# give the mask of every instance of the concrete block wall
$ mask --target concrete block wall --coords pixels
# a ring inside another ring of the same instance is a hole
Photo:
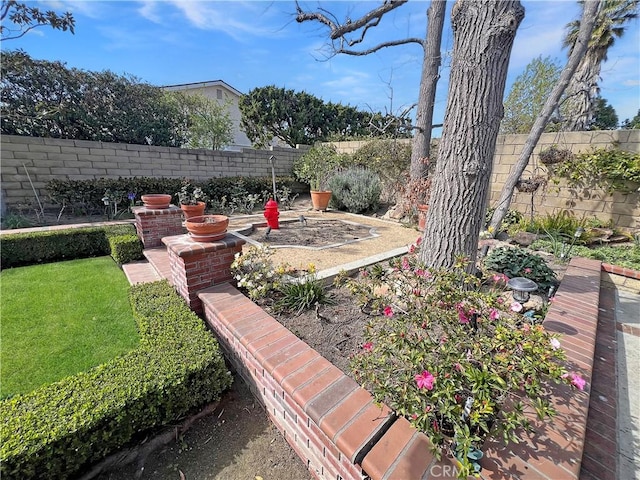
[[[544,190],[541,186],[533,195],[533,211],[536,216],[550,214],[563,210],[570,210],[577,218],[598,218],[605,221],[611,220],[613,224],[621,227],[640,228],[640,193],[625,195],[617,193],[610,195],[599,189],[591,189],[574,193],[562,180],[559,185],[549,184]],[[569,149],[575,153],[587,152],[594,148],[605,148],[616,144],[621,150],[640,153],[640,130],[614,130],[610,131],[565,132],[543,134],[534,151],[523,176],[525,178],[535,174],[547,175],[548,171],[545,165],[540,162],[538,156],[540,151],[554,144]],[[527,135],[502,135],[498,137],[491,180],[490,205],[494,205],[498,200],[505,181],[516,162],[526,140]],[[510,207],[530,216],[532,208],[532,194],[516,192]]]
[[[293,161],[305,151],[305,146],[298,149],[275,147],[269,150],[244,149],[240,151],[219,151],[110,143],[87,141],[2,135],[1,143],[2,168],[0,173],[3,205],[11,206],[36,202],[28,177],[44,203],[49,203],[45,185],[52,178],[86,180],[100,178],[134,177],[138,176],[176,178],[186,177],[195,180],[204,180],[214,177],[245,176],[252,177],[271,177],[270,155],[275,155],[274,168],[277,176],[288,176],[292,174]]]
[[[561,182],[558,186],[549,185],[546,190],[539,189],[533,196],[533,209],[536,216],[568,209],[574,213],[578,218],[595,216],[604,221],[612,220],[615,225],[623,227],[640,228],[640,193],[625,195],[617,193],[610,195],[600,189],[578,192],[579,196],[575,197],[565,183]],[[640,153],[640,130],[614,130],[610,131],[565,132],[543,134],[535,149],[523,176],[525,178],[533,174],[547,175],[547,169],[538,159],[539,152],[552,145],[568,148],[575,153],[585,152],[593,148],[604,148],[615,144],[623,150]],[[498,200],[507,176],[517,161],[528,135],[498,135],[491,179],[489,205],[493,207]],[[527,214],[531,214],[531,194],[516,192],[512,200],[511,208]],[[339,152],[352,153],[365,144],[365,141],[336,142]],[[400,142],[411,142],[403,138]]]

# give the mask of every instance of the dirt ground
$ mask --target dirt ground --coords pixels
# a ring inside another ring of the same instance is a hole
[[[198,420],[180,437],[157,449],[144,458],[140,457],[133,463],[116,467],[94,478],[101,480],[129,480],[138,479],[171,480],[304,480],[312,478],[304,465],[270,421],[261,405],[255,400],[245,383],[236,375],[231,389],[225,393],[219,404],[212,413]]]

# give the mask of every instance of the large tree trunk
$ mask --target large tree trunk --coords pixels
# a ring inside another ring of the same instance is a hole
[[[516,184],[527,165],[530,157],[551,116],[557,107],[560,99],[587,49],[599,5],[599,1],[587,1],[584,6],[580,29],[575,45],[557,84],[552,91],[532,128],[516,163],[512,168],[503,187],[490,224],[490,231],[497,232],[509,208]]]
[[[422,245],[421,258],[431,267],[452,267],[457,255],[463,255],[471,261],[470,269],[475,261],[480,230],[482,226],[497,134],[503,114],[502,103],[510,54],[517,29],[524,16],[524,9],[518,0],[487,1],[479,0],[458,0],[451,11],[454,36],[454,44],[447,105],[435,174],[433,180],[428,216]]]
[[[426,165],[422,159],[430,156],[430,146],[432,130],[433,112],[437,83],[440,77],[439,70],[441,63],[441,41],[446,8],[446,0],[433,0],[427,12],[428,19],[427,26],[426,42],[424,52],[421,78],[416,116],[416,132],[413,139],[410,172],[410,179],[415,180],[427,176]]]
[[[594,112],[594,102],[599,93],[598,83],[600,72],[600,63],[594,55],[587,51],[585,56],[581,60],[567,88],[567,104],[563,110],[566,116],[563,122],[562,130],[567,131],[584,131],[590,128]]]

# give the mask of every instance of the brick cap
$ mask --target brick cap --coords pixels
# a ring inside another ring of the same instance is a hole
[[[192,240],[188,234],[170,236],[162,238],[162,241],[172,253],[180,257],[184,257],[192,255],[212,252],[220,250],[229,249],[240,247],[246,243],[246,241],[232,234],[228,233],[223,239],[213,242],[196,242]]]
[[[148,208],[144,206],[132,207],[131,211],[135,215],[143,216],[166,215],[183,214],[180,208],[172,204],[168,208],[162,209],[156,209]]]

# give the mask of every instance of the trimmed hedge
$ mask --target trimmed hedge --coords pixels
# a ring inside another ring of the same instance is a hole
[[[0,402],[0,474],[3,479],[57,479],[68,478],[124,446],[138,434],[153,427],[169,424],[195,408],[219,398],[222,392],[230,386],[233,378],[226,367],[217,342],[199,318],[194,314],[166,281],[132,286],[131,301],[141,338],[139,348],[91,370],[45,386],[27,394],[16,396]]]
[[[128,263],[135,260],[141,259],[143,256],[143,247],[137,235],[133,234],[128,234],[126,235],[118,235],[109,237],[110,252],[113,259],[120,265]]]
[[[97,227],[75,228],[51,231],[9,234],[0,236],[0,269],[79,258],[85,258],[113,254],[110,238],[135,235],[135,227],[131,224],[120,224]],[[122,247],[118,247],[116,262],[121,264],[127,262],[118,260],[122,258],[128,261],[142,258],[142,245],[136,237],[138,248],[133,246],[133,239],[127,240],[132,244],[126,247],[127,254],[123,256]]]

